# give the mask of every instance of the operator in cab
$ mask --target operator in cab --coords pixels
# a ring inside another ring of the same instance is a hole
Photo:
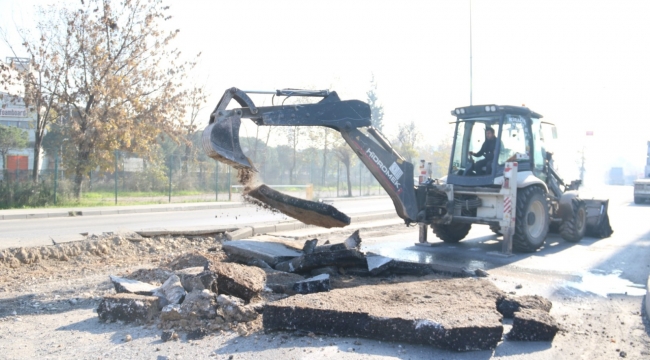
[[[486,139],[478,153],[475,153],[471,151],[469,153],[471,156],[478,157],[484,156],[484,159],[478,161],[472,166],[468,170],[469,173],[474,168],[479,174],[482,172],[481,168],[486,167],[485,174],[491,174],[491,167],[493,162],[496,145],[496,141],[495,132],[493,128],[487,127],[485,131],[485,135]]]

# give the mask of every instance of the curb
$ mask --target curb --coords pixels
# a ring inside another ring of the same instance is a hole
[[[165,235],[185,235],[196,236],[220,233],[225,233],[228,240],[236,240],[254,236],[283,231],[288,231],[309,228],[319,228],[318,226],[308,225],[298,221],[289,221],[273,224],[242,224],[238,226],[224,226],[178,229],[169,229],[159,228],[134,231],[144,237],[160,236]],[[393,212],[383,212],[379,213],[364,214],[355,216],[351,216],[351,223],[360,223],[388,219],[395,219],[399,217]]]
[[[189,211],[213,209],[220,209],[240,207],[245,204],[241,202],[233,203],[197,205],[160,207],[127,209],[105,209],[99,208],[95,209],[79,210],[72,209],[68,210],[62,210],[58,209],[54,211],[45,213],[40,212],[36,213],[10,214],[0,214],[0,220],[40,219],[45,218],[65,217],[86,216],[111,215],[145,213],[160,212],[183,211]]]
[[[645,313],[646,319],[650,320],[650,275],[648,278],[648,282],[645,287]]]
[[[257,235],[261,235],[274,232],[298,230],[308,228],[316,228],[319,226],[308,225],[298,221],[291,221],[275,224],[253,225],[245,225],[237,230],[225,235],[231,240],[235,240]],[[382,213],[366,214],[354,216],[351,216],[351,224],[379,220],[397,218],[397,215],[393,212],[384,212]]]

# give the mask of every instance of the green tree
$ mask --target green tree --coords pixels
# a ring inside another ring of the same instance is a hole
[[[371,120],[372,126],[382,131],[383,129],[383,122],[384,112],[383,105],[378,103],[377,88],[377,84],[375,80],[374,74],[372,74],[370,89],[367,93],[367,101],[370,107],[371,111]]]
[[[10,126],[0,125],[0,155],[2,156],[3,164],[3,170],[6,170],[7,166],[7,161],[6,154],[11,150],[16,150],[25,148],[28,144],[28,136],[27,132],[19,128]]]

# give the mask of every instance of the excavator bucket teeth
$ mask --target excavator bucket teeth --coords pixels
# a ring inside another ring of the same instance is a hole
[[[233,115],[216,121],[206,127],[203,133],[203,145],[207,155],[212,158],[232,166],[237,169],[252,169],[256,171],[251,161],[242,151],[239,140],[239,131],[241,123],[241,117]]]

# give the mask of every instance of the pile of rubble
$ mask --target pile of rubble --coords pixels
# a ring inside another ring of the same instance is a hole
[[[158,322],[164,342],[178,338],[176,331],[185,331],[189,339],[200,338],[214,331],[233,330],[243,335],[263,329],[267,331],[283,330],[339,336],[348,336],[431,345],[458,351],[494,349],[503,338],[503,318],[514,318],[512,330],[505,338],[512,340],[551,341],[560,328],[549,314],[551,302],[538,296],[511,297],[506,295],[487,280],[478,278],[486,272],[471,272],[465,269],[407,262],[360,251],[361,240],[358,231],[341,243],[319,245],[317,239],[306,241],[300,250],[280,241],[237,240],[224,242],[221,249],[228,255],[192,253],[181,256],[159,269],[143,269],[124,277],[110,276],[117,294],[104,297],[97,310],[100,320],[146,323]],[[341,277],[347,278],[347,286],[339,286]],[[377,279],[372,282],[357,279]]]
[[[159,320],[159,328],[187,331],[190,337],[200,337],[214,331],[232,329],[244,334],[256,329],[256,324],[245,325],[258,319],[264,300],[263,293],[266,282],[266,275],[263,270],[238,264],[211,260],[209,255],[194,253],[171,262],[172,271],[160,269],[138,271],[127,278],[112,276],[110,278],[117,294],[104,297],[98,307],[97,312],[100,320],[109,322],[120,321],[127,323],[148,323]],[[158,272],[152,277],[169,276],[162,285],[157,286],[131,278]],[[197,262],[204,262],[203,266],[193,266]],[[196,261],[181,261],[190,258]]]

